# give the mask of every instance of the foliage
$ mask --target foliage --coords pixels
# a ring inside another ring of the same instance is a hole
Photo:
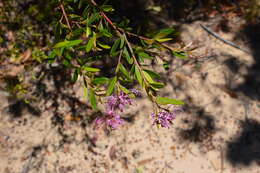
[[[128,87],[138,83],[145,92],[150,100],[154,102],[157,112],[162,109],[160,105],[175,104],[181,105],[183,102],[167,98],[157,96],[157,92],[165,85],[155,79],[161,76],[154,71],[145,67],[155,61],[155,52],[165,50],[170,51],[176,58],[187,58],[187,53],[180,49],[173,48],[165,44],[164,42],[172,40],[172,36],[177,32],[174,28],[170,28],[162,29],[154,33],[149,33],[151,38],[141,36],[131,32],[132,28],[127,25],[127,21],[123,20],[117,23],[113,22],[108,15],[113,15],[114,8],[110,5],[106,4],[102,4],[98,5],[93,1],[67,0],[67,1],[60,2],[61,16],[60,22],[56,23],[55,33],[56,43],[53,47],[48,59],[51,62],[60,62],[68,68],[73,69],[72,81],[76,82],[81,76],[87,92],[89,101],[93,109],[97,109],[98,101],[105,97],[112,95],[118,95],[124,93],[132,97],[135,97],[134,93]],[[104,66],[105,62],[109,62],[109,70]],[[113,118],[112,113],[110,116]]]
[[[174,57],[184,60],[188,58],[190,52],[186,50],[181,45],[177,48],[172,47],[166,42],[174,42],[178,34],[177,29],[173,27],[154,30],[145,30],[133,27],[130,20],[125,17],[117,14],[115,7],[119,1],[106,0],[102,1],[86,0],[51,0],[47,3],[43,1],[27,0],[5,0],[0,3],[1,9],[0,22],[1,20],[0,41],[1,47],[3,47],[0,51],[3,55],[1,58],[1,63],[7,60],[8,62],[19,61],[27,68],[46,63],[53,64],[64,67],[71,72],[71,81],[83,83],[88,102],[94,110],[99,110],[100,103],[106,105],[111,104],[111,98],[114,98],[113,109],[107,109],[104,116],[96,120],[97,123],[104,122],[113,128],[122,122],[118,114],[123,111],[119,105],[129,105],[133,99],[139,95],[137,90],[133,89],[136,86],[145,92],[147,97],[154,103],[154,111],[152,118],[154,122],[164,127],[168,127],[168,123],[174,119],[173,112],[167,109],[167,105],[183,105],[185,102],[171,98],[160,97],[158,93],[165,85],[160,79],[160,75],[150,67],[159,59],[163,61],[162,65],[165,70],[169,70],[170,66],[164,59],[160,59],[160,52],[168,52]],[[14,87],[7,87],[14,93],[26,93],[26,87],[21,84],[22,80],[18,80]],[[252,4],[240,6],[250,9],[247,13],[249,17],[255,16],[255,8]],[[150,10],[160,13],[164,10],[164,5],[160,6],[149,6],[145,9]],[[213,0],[207,2],[205,6],[211,6],[222,7]],[[190,4],[197,4],[197,1],[191,0],[183,1],[186,7]],[[28,60],[27,56],[32,57],[32,61]],[[164,121],[164,125],[160,124]]]

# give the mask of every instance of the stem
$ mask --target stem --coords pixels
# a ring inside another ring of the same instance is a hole
[[[113,24],[113,23],[105,13],[101,11],[100,13],[105,19],[113,28],[118,34],[123,35],[120,33],[124,33],[127,34],[131,36],[133,36],[146,41],[155,41],[156,43],[169,50],[172,51],[176,50],[176,49],[169,46],[153,39],[146,37],[135,34],[128,31],[123,30],[125,29],[120,28]],[[93,0],[91,0],[92,4],[95,6],[97,6],[96,2]]]
[[[70,30],[72,31],[69,20],[68,19],[67,15],[64,8],[64,6],[61,2],[60,7],[61,9],[64,17],[65,17],[66,22]]]
[[[130,53],[131,53],[135,64],[140,71],[141,74],[144,79],[145,82],[147,83],[146,79],[144,75],[141,67],[135,56],[132,48],[125,34],[123,34],[123,36],[125,39],[125,41],[130,51]]]
[[[124,51],[121,50],[119,55],[118,62],[116,68],[116,74],[118,72],[120,63],[121,62],[122,52]]]

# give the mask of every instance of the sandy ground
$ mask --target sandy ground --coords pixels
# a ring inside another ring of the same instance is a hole
[[[184,112],[179,115],[170,129],[159,129],[151,124],[152,104],[145,98],[136,99],[134,104],[125,114],[127,120],[124,126],[117,130],[110,132],[102,130],[93,130],[93,126],[76,121],[71,121],[71,114],[66,104],[60,104],[57,111],[65,117],[65,121],[58,125],[53,123],[53,109],[43,109],[43,103],[39,104],[41,112],[38,117],[37,113],[30,113],[32,108],[18,109],[20,117],[14,117],[10,112],[12,102],[8,98],[8,94],[2,91],[0,93],[1,102],[0,129],[0,173],[127,173],[260,173],[260,103],[256,93],[254,98],[235,88],[245,82],[245,76],[249,73],[250,67],[256,62],[252,54],[248,54],[223,43],[210,35],[201,28],[199,24],[204,22],[195,22],[191,24],[182,26],[184,43],[193,42],[202,46],[194,52],[204,55],[204,59],[195,63],[190,63],[170,73],[167,77],[168,84],[161,94],[173,98],[184,99],[187,104],[184,108]],[[239,26],[231,24],[236,31],[225,33],[221,31],[216,32],[227,40],[234,40],[238,44],[250,51],[249,46],[244,42],[236,39]],[[78,86],[74,86],[78,97],[84,102],[82,91]],[[86,116],[90,113],[87,108],[79,113]],[[231,66],[238,63],[240,67],[234,70]],[[21,103],[20,107],[25,106]]]

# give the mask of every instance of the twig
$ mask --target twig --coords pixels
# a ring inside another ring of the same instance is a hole
[[[105,19],[113,28],[118,34],[120,33],[122,35],[121,33],[124,33],[131,36],[136,37],[142,40],[149,41],[153,41],[165,48],[171,51],[177,50],[176,49],[169,46],[153,39],[138,35],[125,30],[116,26],[109,18],[105,13],[101,11],[100,13]],[[92,4],[95,6],[97,6],[96,2],[93,0],[91,0]]]
[[[216,33],[214,32],[210,29],[202,24],[200,24],[201,27],[210,34],[216,38],[229,45],[242,51],[249,54],[251,53],[246,50],[242,48],[234,43],[230,41],[226,40]]]
[[[121,62],[122,53],[123,51],[121,49],[119,56],[117,65],[116,70],[116,74],[118,72],[119,68],[119,66]]]
[[[67,15],[65,11],[64,6],[63,4],[60,4],[60,7],[62,11],[63,15],[65,18],[67,24],[70,30],[72,30],[70,24],[69,20],[68,19]]]

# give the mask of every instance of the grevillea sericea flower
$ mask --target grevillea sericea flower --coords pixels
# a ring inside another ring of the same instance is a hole
[[[98,127],[102,125],[105,125],[112,128],[112,129],[116,129],[117,128],[124,123],[123,119],[121,117],[118,113],[119,112],[123,112],[126,106],[131,105],[133,101],[129,96],[129,95],[121,91],[119,95],[115,95],[109,96],[106,98],[105,112],[105,116],[103,117],[97,118],[95,121],[95,123]],[[131,91],[135,94],[140,94],[140,91],[136,90],[133,90],[135,91]]]
[[[156,114],[154,113],[151,114],[153,120],[153,124],[156,124],[161,126],[162,127],[170,128],[170,126],[172,123],[172,122],[176,117],[179,112],[183,110],[179,107],[174,107],[174,110],[173,111],[169,111],[163,110]]]

